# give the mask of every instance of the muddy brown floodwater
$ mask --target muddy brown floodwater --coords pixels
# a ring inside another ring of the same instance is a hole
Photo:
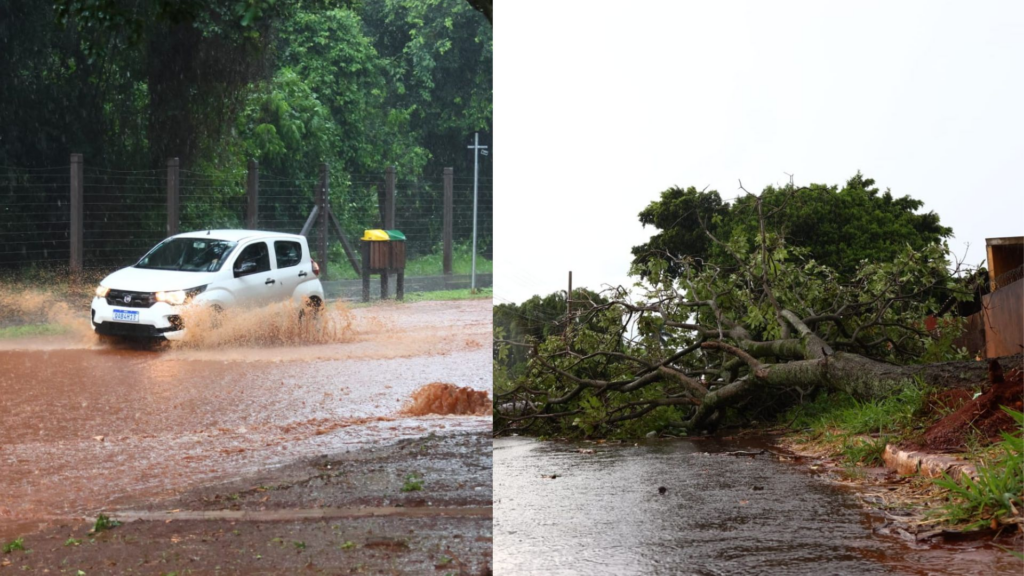
[[[170,497],[197,486],[234,480],[253,472],[311,456],[434,433],[489,431],[490,415],[411,416],[400,411],[423,385],[440,382],[490,393],[491,386],[491,301],[476,300],[379,306],[342,311],[344,323],[330,339],[305,339],[275,326],[270,338],[259,338],[259,326],[249,326],[246,338],[236,324],[228,337],[195,341],[182,345],[141,348],[103,342],[82,330],[61,336],[0,341],[0,540],[64,520],[127,507],[156,498]]]

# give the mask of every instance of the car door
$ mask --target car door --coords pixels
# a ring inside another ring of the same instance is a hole
[[[275,299],[283,301],[291,298],[297,286],[312,277],[311,271],[307,270],[303,263],[303,255],[302,244],[296,240],[283,239],[273,241],[276,272],[275,276],[277,289]]]
[[[270,250],[266,241],[259,240],[248,244],[239,253],[233,264],[232,269],[234,276],[234,291],[237,304],[241,306],[262,306],[274,300],[276,295],[277,285],[275,270],[272,269]]]

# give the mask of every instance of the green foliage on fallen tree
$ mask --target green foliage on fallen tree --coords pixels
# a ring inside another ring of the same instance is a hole
[[[555,322],[538,314],[546,301],[551,315],[564,301],[554,296],[496,310],[496,323],[506,335],[496,339],[496,357],[508,367],[496,390],[496,429],[561,436],[638,436],[650,432],[684,433],[712,429],[730,419],[740,422],[767,418],[820,389],[834,390],[867,403],[891,396],[916,377],[930,385],[982,379],[976,367],[951,372],[938,364],[919,364],[926,352],[941,360],[967,359],[949,340],[925,329],[924,319],[936,306],[936,290],[962,290],[951,274],[944,246],[932,243],[919,250],[905,244],[891,260],[864,262],[847,278],[811,257],[808,249],[788,246],[782,237],[768,232],[755,247],[736,236],[715,246],[733,259],[729,268],[689,258],[651,259],[633,266],[640,279],[631,292],[619,287],[602,293],[592,302],[574,302],[574,313]]]

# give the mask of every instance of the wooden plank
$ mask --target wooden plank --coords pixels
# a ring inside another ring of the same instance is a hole
[[[328,278],[328,259],[329,219],[330,208],[329,199],[329,167],[327,163],[322,163],[320,173],[319,215],[318,252],[320,259],[320,276],[325,279]]]
[[[444,168],[444,194],[443,217],[443,274],[450,275],[453,273],[453,167]]]
[[[328,210],[329,220],[334,230],[335,234],[339,237],[346,255],[353,269],[357,275],[361,275],[361,269],[359,263],[355,257],[354,251],[343,231],[338,220],[332,211]]]
[[[168,236],[173,236],[179,233],[180,229],[180,183],[179,174],[180,162],[178,158],[170,158],[167,162],[167,232]]]
[[[246,227],[251,230],[258,230],[258,191],[259,187],[258,164],[257,160],[249,160],[247,170],[246,194],[247,198]]]
[[[82,271],[84,257],[83,236],[83,209],[84,205],[83,186],[83,174],[84,160],[82,154],[71,154],[70,171],[70,252],[69,265],[72,273],[78,273]]]
[[[385,215],[384,228],[390,230],[395,228],[395,202],[396,180],[396,170],[394,166],[388,166],[385,175],[385,183],[386,187],[385,194]]]
[[[311,229],[314,223],[319,212],[319,206],[315,205],[314,206],[301,231],[300,230],[300,235],[308,238]]]

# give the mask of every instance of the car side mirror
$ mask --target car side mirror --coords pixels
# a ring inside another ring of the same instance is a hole
[[[257,266],[257,262],[249,260],[241,263],[235,267],[234,274],[236,278],[250,274],[256,271]]]

